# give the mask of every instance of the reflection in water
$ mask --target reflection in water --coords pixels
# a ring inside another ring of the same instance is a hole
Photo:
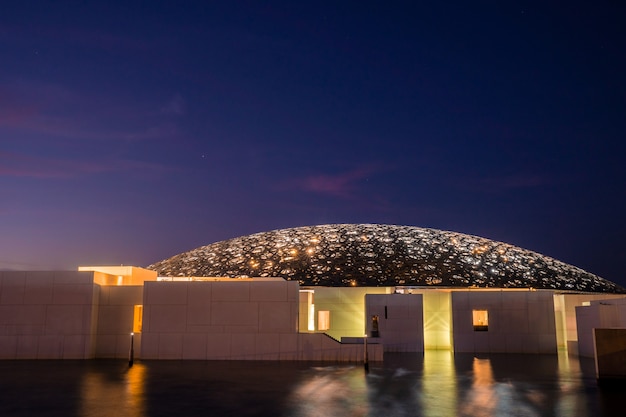
[[[455,416],[457,408],[457,382],[452,352],[443,350],[427,350],[424,354],[424,366],[422,382],[422,397],[424,416],[428,417],[441,416]]]
[[[587,401],[597,399],[594,397],[589,398],[584,395],[580,395],[581,391],[585,390],[585,382],[595,385],[595,380],[592,378],[585,378],[585,373],[581,367],[581,362],[585,363],[589,369],[587,373],[590,376],[595,376],[595,370],[592,358],[577,358],[569,356],[566,350],[561,350],[558,355],[558,366],[559,399],[556,408],[559,415],[575,415],[586,408],[588,408]],[[619,406],[622,407],[621,400]],[[603,415],[603,413],[598,413],[598,415]]]
[[[537,415],[534,409],[542,406],[543,394],[538,389],[530,389],[522,384],[517,387],[512,384],[510,380],[495,380],[491,359],[487,358],[483,359],[474,357],[472,363],[472,383],[464,392],[462,405],[459,411],[460,416],[478,416],[482,417],[501,416],[532,416]]]
[[[140,417],[145,415],[144,396],[144,389],[146,369],[144,364],[138,363],[124,372],[120,372],[120,363],[111,363],[116,365],[98,371],[85,373],[81,385],[81,415],[88,416],[109,415],[112,407],[125,416]]]
[[[290,415],[302,417],[325,416],[365,416],[369,414],[368,405],[364,397],[365,387],[364,369],[355,367],[313,367],[301,383],[294,388],[290,401],[292,409]]]
[[[385,363],[370,363],[370,372],[366,374],[362,366],[342,364],[335,365],[300,362],[139,361],[129,370],[126,361],[0,361],[0,416],[49,416],[54,417],[131,416],[135,417],[174,416],[281,416],[285,417],[342,416],[426,416],[430,417],[467,416],[623,416],[622,392],[597,387],[592,360],[552,355],[487,355],[455,354],[444,351],[429,351],[424,354],[385,354]]]
[[[558,355],[559,377],[559,383],[561,394],[557,409],[562,415],[574,415],[576,409],[580,408],[579,400],[579,396],[574,394],[581,388],[580,373],[580,368],[577,360],[575,365],[570,361],[566,351],[561,350]],[[575,374],[576,377],[572,378]]]
[[[139,363],[130,368],[127,374],[126,391],[127,396],[126,401],[128,407],[131,412],[127,416],[135,416],[139,417],[144,415],[144,388],[146,373],[145,367],[143,364]]]
[[[416,411],[422,408],[420,403],[418,382],[419,380],[419,375],[415,366],[410,364],[399,364],[392,367],[376,368],[367,375],[368,395],[368,402],[370,409],[369,416],[386,416],[390,417],[415,415]]]
[[[489,416],[494,415],[497,405],[497,401],[491,364],[489,359],[482,359],[474,358],[473,363],[473,381],[470,389],[465,394],[465,402],[464,400],[461,415]]]
[[[538,355],[491,355],[483,358],[473,357],[472,362],[471,383],[464,390],[462,396],[463,400],[458,415],[487,417],[496,416],[537,416],[547,414],[552,415],[554,398],[559,396],[558,388],[553,381],[543,379],[543,372],[551,373],[556,358],[552,356]]]

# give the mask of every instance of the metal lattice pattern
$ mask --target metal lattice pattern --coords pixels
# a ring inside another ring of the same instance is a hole
[[[551,289],[592,292],[625,292],[623,288],[581,269],[548,257],[504,243],[465,234],[418,227],[364,224],[338,224],[284,229],[235,238],[201,247],[148,266],[162,276],[221,277],[279,277],[299,281],[301,285],[322,286],[422,286],[524,288]]]

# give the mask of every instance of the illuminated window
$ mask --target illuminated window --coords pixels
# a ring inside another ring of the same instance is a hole
[[[315,320],[314,316],[315,310],[314,304],[310,304],[309,306],[308,319],[308,325],[307,329],[310,331],[315,331]]]
[[[473,310],[473,325],[474,331],[488,331],[488,310]]]
[[[143,305],[135,305],[134,307],[134,311],[133,332],[136,333],[141,333],[142,331],[142,323],[143,309]]]
[[[318,329],[323,331],[331,329],[330,328],[330,312],[328,311],[318,311]]]

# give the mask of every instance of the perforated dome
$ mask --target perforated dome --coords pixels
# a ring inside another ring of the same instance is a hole
[[[282,277],[289,280],[296,280],[305,286],[413,286],[527,288],[565,290],[587,292],[626,292],[624,288],[581,269],[540,254],[504,243],[460,233],[408,226],[361,224],[334,224],[284,229],[244,236],[203,246],[148,266],[161,276],[218,277]]]

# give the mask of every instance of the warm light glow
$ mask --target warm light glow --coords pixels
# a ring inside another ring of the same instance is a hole
[[[428,286],[465,287],[474,285],[481,288],[525,288],[535,286],[557,290],[586,291],[590,290],[612,292],[617,289],[615,285],[574,267],[536,253],[488,239],[451,232],[407,226],[360,224],[338,224],[291,228],[245,236],[197,248],[149,266],[154,270],[159,270],[161,275],[176,276],[191,276],[199,270],[210,276],[245,276],[261,269],[308,286],[353,286],[349,280],[358,276],[355,287],[361,285],[360,277],[366,276],[368,284],[379,287],[394,285]],[[271,268],[267,267],[269,260],[275,264]],[[241,254],[247,257],[245,263],[241,258]],[[249,263],[253,257],[252,268]]]
[[[318,330],[325,331],[330,329],[330,311],[324,310],[322,311],[318,311]]]
[[[496,412],[498,405],[503,406],[506,404],[498,404],[498,393],[496,390],[496,382],[493,377],[492,367],[489,359],[482,359],[474,358],[472,369],[473,371],[473,382],[471,387],[466,396],[466,400],[462,405],[460,415],[480,415],[491,416],[501,414]],[[508,398],[502,393],[502,398]],[[500,388],[505,389],[505,385]]]
[[[145,404],[144,405],[145,397],[146,371],[143,365],[135,363],[133,367],[127,372],[126,389],[126,400],[127,408],[126,408],[131,416],[141,416],[146,415]]]
[[[123,379],[113,379],[100,372],[87,372],[81,380],[77,381],[77,386],[81,388],[78,396],[77,394],[77,408],[75,415],[88,416],[113,414],[103,407],[103,399],[113,398],[118,402],[123,413],[117,413],[126,416],[141,417],[149,414],[146,408],[146,401],[145,388],[147,375],[146,369],[143,364],[135,362],[134,366],[129,368],[124,374]]]
[[[419,400],[421,404],[421,415],[428,417],[451,416],[460,415],[456,413],[459,397],[457,394],[456,384],[460,381],[455,376],[454,354],[448,350],[425,350],[424,354],[423,383],[422,387],[419,393]]]
[[[134,308],[133,332],[131,335],[135,333],[141,333],[142,331],[142,323],[143,309],[143,305],[135,305]]]
[[[425,291],[423,295],[424,339],[424,348],[428,350],[434,349],[437,350],[448,350],[452,349],[452,336],[451,297],[450,292],[442,291]]]
[[[311,331],[315,331],[315,308],[314,304],[310,304],[309,306],[308,323],[308,330]]]
[[[488,310],[473,310],[473,325],[475,331],[488,331]]]

